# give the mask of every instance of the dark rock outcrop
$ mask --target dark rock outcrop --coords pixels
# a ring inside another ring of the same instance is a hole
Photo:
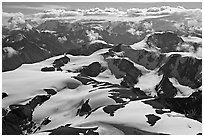
[[[114,116],[114,114],[117,110],[125,107],[125,104],[121,104],[117,105],[109,105],[103,108],[103,111],[108,114],[110,114],[110,116]]]
[[[10,105],[9,107],[10,111],[5,115],[3,116],[2,121],[2,134],[5,135],[13,135],[28,134],[32,133],[35,128],[35,124],[32,120],[32,115],[36,106],[41,104],[50,98],[50,95],[39,95],[37,96],[36,96],[29,102],[25,105]]]
[[[47,67],[41,68],[41,71],[46,72],[51,71],[55,71],[55,69],[58,71],[62,71],[61,67],[68,63],[69,61],[70,63],[70,58],[66,56],[65,56],[63,57],[62,57],[58,59],[54,60],[55,61],[51,64],[54,66],[51,67]]]
[[[163,72],[166,76],[170,78],[173,77],[177,79],[179,83],[183,85],[188,86],[194,89],[200,87],[202,84],[202,59],[200,59],[190,56],[183,56],[179,54],[173,54],[169,56],[165,64],[160,68],[160,72]]]
[[[184,42],[183,39],[176,34],[172,32],[164,32],[162,33],[155,33],[148,37],[146,43],[150,46],[155,46],[159,48],[160,48],[160,52],[167,52],[176,51],[177,46],[182,43]]]
[[[90,99],[86,100],[86,102],[82,104],[81,108],[79,109],[78,110],[76,115],[77,115],[81,116],[86,115],[92,112],[90,111],[92,110],[90,105],[89,104],[89,100]]]
[[[89,65],[87,66],[84,66],[80,72],[82,75],[87,75],[88,76],[95,77],[99,75],[102,71],[102,67],[100,63],[98,62],[94,62]]]
[[[132,89],[126,88],[120,88],[122,89],[118,89],[110,90],[109,93],[110,95],[108,97],[113,99],[116,103],[126,103],[130,101],[139,100],[149,98],[143,91],[138,88],[130,88]]]
[[[2,99],[8,96],[8,94],[4,92],[2,94]]]
[[[115,52],[121,52],[121,48],[122,44],[119,44],[115,46],[111,49]]]
[[[83,83],[81,84],[87,85],[91,84],[94,88],[96,87],[101,88],[107,88],[110,87],[108,88],[113,87],[120,87],[120,85],[118,84],[113,84],[109,82],[103,82],[97,81],[93,79],[90,77],[83,75],[79,74],[78,76],[74,76],[73,78],[81,82]],[[96,90],[97,89],[92,89],[94,90],[90,90],[89,92],[92,92]]]
[[[193,119],[198,120],[196,121],[202,122],[202,92],[198,91],[200,92],[195,92],[191,95],[189,97],[181,98],[159,98],[151,100],[143,101],[144,103],[149,105],[156,109],[157,109],[156,112],[161,114],[164,113],[168,113],[172,111],[183,114],[187,117]],[[170,111],[158,111],[158,109],[170,109]]]
[[[98,127],[90,128],[78,128],[70,127],[69,128],[70,124],[67,124],[67,125],[59,127],[55,129],[43,131],[44,132],[52,132],[48,135],[81,135],[79,134],[88,135],[100,135],[96,132],[94,131],[98,129]]]
[[[49,88],[43,90],[46,92],[48,93],[46,94],[53,95],[54,95],[58,92],[56,90]]]
[[[33,63],[38,62],[53,56],[59,55],[64,53],[64,47],[58,42],[57,38],[53,34],[40,32],[34,29],[28,31],[18,30],[13,30],[10,34],[9,36],[5,37],[2,41],[2,68],[2,72],[7,71],[15,69],[23,64],[28,63]],[[12,48],[15,52],[17,54],[12,55],[12,57],[10,51],[6,50],[8,48]],[[16,37],[20,35],[21,36],[23,37],[17,40],[16,41]]]
[[[148,118],[147,119],[149,120],[146,122],[150,124],[150,126],[154,126],[159,119],[161,119],[161,117],[159,117],[153,114],[144,115]]]
[[[137,83],[138,81],[138,76],[139,78],[142,74],[141,70],[140,70],[134,66],[134,64],[130,61],[126,59],[122,58],[123,59],[118,58],[120,59],[116,58],[118,59],[113,59],[113,65],[117,66],[117,67],[120,71],[125,72],[125,75],[123,76],[124,80],[123,82],[125,82],[122,84],[128,86],[126,87],[130,86],[130,87]],[[113,73],[114,75],[114,72]]]
[[[157,95],[161,98],[172,98],[177,94],[177,90],[169,80],[167,76],[163,75],[162,80],[158,83],[160,84],[156,85],[155,90],[157,91]]]
[[[109,50],[110,57],[111,56],[126,57],[128,58],[135,63],[143,66],[148,69],[153,70],[160,67],[165,61],[166,59],[166,55],[163,53],[158,52],[160,51],[154,50],[150,50],[147,48],[141,48],[135,49],[132,47],[127,45],[121,44],[120,44]],[[121,52],[118,52],[119,51]]]
[[[58,59],[57,59],[53,62],[53,66],[56,68],[59,68],[63,66],[69,62],[70,62],[70,58],[66,56],[65,56],[63,57],[62,57]]]
[[[166,99],[166,103],[165,103],[167,107],[176,112],[180,113],[185,114],[186,117],[197,120],[197,121],[202,122],[202,95],[201,91],[200,93],[194,92],[196,93],[193,93],[190,97],[186,98],[175,98],[169,99],[171,98]],[[199,94],[197,95],[195,97],[195,94]]]
[[[55,71],[55,68],[53,67],[43,67],[45,68],[41,68],[41,71],[45,72],[54,71]]]

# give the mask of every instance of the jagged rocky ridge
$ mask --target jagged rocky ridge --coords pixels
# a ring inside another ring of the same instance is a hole
[[[149,21],[142,21],[141,23],[127,22],[115,21],[117,22],[108,22],[103,20],[96,23],[98,21],[82,21],[71,23],[62,22],[57,20],[48,20],[43,23],[31,28],[26,28],[26,26],[20,29],[12,30],[8,30],[3,26],[2,49],[2,70],[5,71],[13,70],[17,68],[21,65],[25,63],[31,63],[38,62],[51,57],[65,53],[68,53],[74,55],[89,55],[98,50],[102,48],[110,48],[111,44],[106,43],[111,43],[116,45],[122,43],[128,45],[136,43],[144,39],[148,35],[154,33],[155,30],[144,25],[149,23]],[[160,52],[179,51],[187,51],[193,48],[193,52],[197,51],[199,47],[201,47],[200,43],[184,42],[177,31],[173,31],[175,32],[156,33],[148,37],[146,42],[148,46],[153,47],[161,48]],[[102,40],[106,42],[92,42],[96,40]],[[195,36],[190,33],[185,36]],[[138,31],[141,33],[136,33]]]

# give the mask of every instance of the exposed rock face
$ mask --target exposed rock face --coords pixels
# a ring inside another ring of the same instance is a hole
[[[192,88],[197,88],[201,86],[202,84],[202,60],[191,56],[187,56],[183,57],[179,54],[173,54],[169,56],[167,62],[159,69],[168,77],[172,77],[176,78],[179,82],[181,84],[186,86],[190,86]]]
[[[67,57],[67,56],[63,56],[65,57],[62,57],[58,59],[54,60],[55,61],[51,64],[54,66],[50,67],[48,67],[40,68],[42,69],[40,70],[44,72],[55,71],[55,69],[58,71],[62,71],[61,67],[68,63],[69,61],[70,63],[70,58]]]
[[[161,119],[161,118],[153,114],[147,114],[149,115],[144,115],[146,116],[148,120],[147,123],[151,124],[150,125],[150,126],[154,126],[157,121]]]
[[[124,78],[123,85],[125,84],[127,86],[132,86],[138,82],[138,77],[141,76],[142,72],[137,67],[136,68],[132,62],[126,59],[122,58],[111,58],[113,59],[108,59],[113,63],[109,63],[109,67],[112,72],[115,76],[119,78],[122,77]],[[113,67],[111,66],[110,65],[113,65]],[[118,72],[116,70],[117,68]],[[116,67],[115,69],[113,68]]]
[[[78,110],[76,115],[82,116],[85,115],[89,114],[91,111],[92,110],[89,104],[89,100],[90,99],[86,100],[86,102],[82,104],[81,108],[79,109]]]
[[[133,63],[125,59],[121,59],[119,64],[118,65],[119,70],[124,72],[126,73],[126,77],[125,75],[124,79],[128,84],[129,85],[133,85],[137,83],[138,82],[137,78],[140,76],[141,76],[141,71],[135,67]]]
[[[202,122],[202,93],[200,92],[194,92],[191,96],[183,98],[159,98],[157,99],[144,101],[145,104],[148,104],[152,106],[152,107],[157,109],[156,112],[156,113],[160,114],[160,113],[164,114],[165,113],[169,113],[172,111],[174,111],[178,113],[184,114],[186,117],[197,120],[201,122]],[[164,111],[161,109],[170,109],[170,111]]]
[[[47,130],[44,132],[52,132],[48,135],[82,135],[80,134],[87,135],[99,135],[98,132],[94,131],[98,129],[98,127],[90,128],[78,128],[68,127],[70,126],[68,123],[67,125],[59,127],[55,129],[51,130]]]
[[[173,77],[177,79],[179,83],[185,86],[189,86],[192,88],[197,88],[201,86],[202,80],[202,60],[198,58],[188,55],[183,55],[178,53],[178,54],[174,53],[169,56],[167,56],[167,54],[160,53],[155,51],[151,51],[144,49],[139,49],[135,50],[128,46],[123,45],[119,45],[109,50],[111,56],[117,56],[120,58],[122,58],[118,55],[121,55],[127,57],[132,61],[143,66],[148,69],[153,70],[154,70],[159,67],[160,71],[158,72],[162,72],[165,76],[166,77],[171,78]],[[124,68],[119,71],[127,72]],[[167,83],[169,83],[167,79],[165,78]],[[132,65],[127,65],[126,63],[127,67]],[[129,71],[128,69],[128,73],[132,73]],[[133,72],[135,73],[129,76],[133,75],[137,73]],[[175,93],[177,92],[173,92],[172,95]],[[121,59],[117,59],[115,60],[119,60]],[[135,81],[133,80],[132,80],[130,81]],[[122,53],[120,54],[117,53]]]
[[[28,134],[32,133],[35,129],[35,124],[32,120],[33,111],[37,105],[41,105],[44,102],[50,98],[50,95],[39,95],[35,97],[30,101],[30,102],[25,105],[11,105],[9,106],[10,110],[7,114],[3,116],[2,121],[2,134],[5,135],[13,135]]]
[[[202,99],[202,91],[198,91],[193,93],[188,97],[190,98],[201,101]]]
[[[46,94],[53,95],[54,95],[58,92],[56,90],[49,88],[43,90],[46,92],[48,93]]]
[[[58,59],[57,59],[53,62],[53,66],[56,68],[59,68],[63,66],[69,62],[70,62],[70,58],[67,57],[67,56],[63,56],[65,57],[62,57]]]
[[[80,70],[81,74],[86,75],[93,77],[94,77],[98,76],[101,72],[102,71],[102,67],[100,63],[98,62],[94,62],[90,64],[91,65],[86,66],[85,65],[81,71]]]
[[[53,67],[43,67],[45,68],[41,68],[41,71],[45,72],[54,71],[55,71],[55,68]]]
[[[118,110],[125,107],[125,105],[121,104],[117,105],[109,105],[103,108],[103,111],[111,116],[114,116],[114,113]]]
[[[115,52],[121,52],[121,48],[122,44],[119,44],[115,46],[111,49]]]
[[[194,93],[190,96],[187,98],[175,98],[169,99],[171,98],[166,99],[166,104],[170,104],[168,105],[166,105],[174,111],[176,111],[176,112],[185,114],[187,117],[197,120],[201,122],[202,120],[202,93],[200,92],[196,92]]]
[[[169,80],[167,76],[163,75],[163,78],[162,79],[158,85],[156,85],[155,90],[156,90],[159,97],[162,98],[172,98],[177,94],[177,90]]]
[[[2,99],[8,96],[7,93],[3,92],[2,95]]]
[[[146,42],[149,46],[153,46],[153,47],[155,46],[159,48],[160,48],[161,53],[162,52],[167,52],[176,51],[178,45],[184,42],[183,39],[176,34],[172,32],[165,32],[161,33],[155,33],[148,37],[148,38]]]
[[[118,89],[110,90],[109,93],[110,94],[109,98],[111,98],[117,103],[128,103],[129,101],[133,101],[142,99],[146,99],[149,98],[143,91],[138,88],[130,88],[132,89],[126,88],[121,88],[123,89]],[[124,100],[125,99],[127,100]]]
[[[2,70],[5,71],[16,69],[18,67],[22,64],[27,63],[32,63],[36,62],[41,61],[55,55],[58,55],[64,53],[64,48],[58,43],[57,38],[53,35],[49,33],[41,33],[34,29],[33,29],[29,31],[25,31],[21,30],[12,32],[12,34],[2,40],[3,49],[6,47],[10,47],[14,49],[14,51],[19,54],[15,54],[11,56],[10,57],[10,53],[3,50],[2,53],[3,58],[2,62],[3,62]],[[17,41],[15,41],[12,39],[19,35],[23,35],[23,38]]]
[[[109,56],[111,56],[112,57],[107,60],[113,60],[111,64],[109,61],[109,66],[110,70],[115,74],[116,78],[119,78],[123,77],[124,79],[121,83],[122,86],[127,87],[131,85],[133,85],[138,82],[135,78],[139,77],[137,76],[137,71],[132,71],[135,69],[130,69],[132,65],[126,61],[121,59],[125,57],[126,57],[137,64],[144,66],[146,69],[153,70],[159,69],[159,74],[163,74],[163,78],[162,79],[157,85],[155,88],[157,95],[161,98],[173,98],[177,93],[178,89],[172,85],[174,84],[169,81],[169,78],[176,78],[180,84],[184,86],[188,86],[194,89],[195,89],[201,86],[202,80],[202,75],[201,77],[202,71],[201,67],[202,63],[202,60],[200,59],[187,54],[173,53],[171,54],[161,53],[156,50],[149,50],[148,47],[142,48],[134,49],[129,46],[123,45],[124,44],[120,44],[116,46],[115,46],[109,50]],[[168,35],[172,35],[179,38],[176,34],[171,33],[169,34],[167,33]],[[128,66],[128,68],[125,67]],[[112,67],[113,70],[111,70]],[[163,34],[158,34],[161,35]],[[119,61],[122,60],[121,62]]]
[[[160,67],[164,62],[166,57],[164,56],[166,55],[159,53],[161,52],[156,51],[152,51],[144,48],[135,50],[136,49],[131,48],[130,46],[124,45],[119,45],[115,47],[114,47],[112,51],[119,51],[121,50],[122,51],[118,53],[116,52],[116,55],[119,54],[119,55],[122,54],[122,56],[127,57],[132,61],[138,64],[143,66],[148,69],[153,70]]]

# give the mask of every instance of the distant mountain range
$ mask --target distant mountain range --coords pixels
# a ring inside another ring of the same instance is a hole
[[[23,24],[19,24],[19,27],[14,29],[9,29],[5,26],[3,26],[2,46],[3,60],[3,71],[13,70],[14,69],[25,63],[31,63],[38,62],[53,56],[58,55],[65,53],[69,53],[74,55],[79,54],[89,54],[96,50],[92,49],[90,52],[89,49],[90,45],[94,45],[92,41],[101,40],[109,44],[115,44],[113,45],[122,44],[130,45],[140,41],[147,37],[147,35],[152,34],[155,32],[163,30],[163,29],[158,28],[158,24],[163,25],[164,18],[152,19],[145,19],[139,22],[132,22],[113,21],[113,22],[102,20],[82,20],[71,23],[64,20],[48,20],[38,25],[35,23],[27,22]],[[162,52],[177,51],[188,51],[193,45],[193,52],[197,51],[197,49],[201,47],[200,43],[192,43],[186,47],[178,47],[178,42],[176,41],[184,42],[180,36],[189,37],[195,37],[200,38],[202,37],[201,33],[196,29],[192,30],[182,29],[177,28],[171,24],[167,24],[168,26],[165,31],[171,30],[174,34],[166,33],[163,35],[158,34],[152,35],[161,41],[166,43],[156,43],[158,48],[162,47],[160,46],[166,46],[166,50],[164,47]],[[88,53],[80,50],[84,50],[84,47],[88,48]],[[174,48],[170,49],[170,45],[174,43],[175,40]],[[148,37],[146,42],[150,42],[152,37]]]

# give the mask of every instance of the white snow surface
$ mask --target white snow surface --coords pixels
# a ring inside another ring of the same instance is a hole
[[[44,95],[48,94],[42,89],[48,88],[52,88],[56,89],[57,93],[51,97],[41,105],[36,107],[33,114],[33,121],[39,123],[46,117],[50,118],[51,122],[40,129],[36,134],[47,134],[50,132],[43,132],[43,131],[56,128],[68,124],[72,124],[71,127],[100,127],[96,130],[101,134],[125,134],[121,130],[113,126],[115,124],[130,127],[132,128],[149,132],[179,135],[191,135],[199,133],[202,131],[202,123],[186,117],[185,116],[175,112],[161,114],[157,114],[152,106],[144,103],[143,101],[152,99],[146,99],[131,101],[126,104],[121,108],[114,112],[114,116],[110,116],[109,114],[105,113],[103,109],[109,105],[118,105],[113,99],[108,96],[112,96],[109,91],[118,88],[114,87],[101,88],[100,87],[93,87],[92,84],[84,85],[79,81],[72,77],[80,73],[67,72],[64,70],[75,70],[96,61],[100,62],[106,68],[108,65],[102,54],[107,52],[109,49],[102,49],[89,56],[77,56],[67,55],[70,59],[69,63],[62,67],[63,71],[41,72],[40,68],[50,65],[56,59],[62,57],[62,55],[54,57],[38,63],[30,64],[25,64],[13,71],[2,73],[3,83],[2,82],[3,91],[9,95],[2,101],[2,107],[7,107],[12,104],[24,104],[37,95]],[[139,82],[134,86],[139,88],[142,90],[152,89],[161,80],[162,76],[158,76],[154,71],[152,71],[144,75],[139,78]],[[119,84],[122,80],[116,78],[109,69],[108,69],[96,77],[91,77],[95,80],[102,82],[109,82],[115,84]],[[99,107],[86,118],[83,116],[76,116],[77,111],[88,98],[89,100],[89,104],[92,109]],[[146,115],[150,114],[152,114],[160,118],[152,127],[149,123],[148,124]],[[185,92],[181,86],[172,79],[175,85],[180,86],[181,92]],[[133,58],[132,52],[128,52],[129,56]],[[110,63],[109,67],[114,67],[110,65]],[[189,92],[185,93],[188,95]]]

